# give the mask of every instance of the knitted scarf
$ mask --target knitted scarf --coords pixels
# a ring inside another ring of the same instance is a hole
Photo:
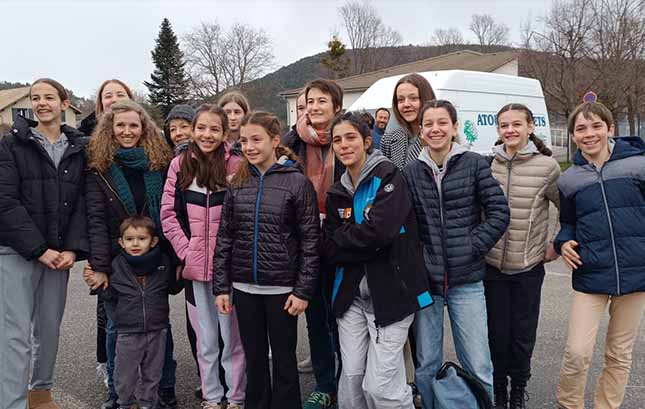
[[[311,181],[317,194],[319,209],[321,214],[325,214],[325,203],[327,192],[333,183],[335,159],[333,151],[331,147],[331,139],[328,131],[320,131],[315,129],[306,123],[306,117],[304,114],[297,123],[296,128],[301,140],[306,143],[306,161],[305,174]],[[328,151],[324,160],[322,151],[323,147],[327,147]]]
[[[114,161],[109,169],[110,175],[115,186],[116,191],[126,207],[127,213],[131,216],[137,214],[137,210],[135,200],[122,168],[124,167],[132,169],[143,174],[148,212],[154,222],[159,233],[162,231],[160,221],[160,204],[163,191],[164,182],[163,173],[160,171],[150,171],[148,159],[142,147],[136,147],[127,149],[119,148],[114,156]]]
[[[122,253],[131,269],[131,271],[135,273],[136,276],[143,276],[154,272],[160,263],[162,254],[158,245],[149,250],[151,251],[142,255],[136,256],[128,254],[122,249]]]

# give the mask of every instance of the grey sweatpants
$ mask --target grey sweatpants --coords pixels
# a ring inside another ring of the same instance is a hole
[[[142,407],[154,408],[157,400],[157,392],[162,373],[165,357],[165,349],[167,334],[167,329],[156,331],[130,334],[126,333],[118,333],[114,375],[116,392],[119,398],[119,407],[129,407],[137,403]],[[138,401],[135,397],[135,391],[140,383]]]
[[[414,409],[411,387],[407,384],[403,351],[408,335],[408,330],[414,319],[413,313],[401,321],[376,329],[374,322],[375,318],[369,304],[356,300],[341,318],[337,319],[342,363],[342,373],[339,381],[338,400],[338,409]]]
[[[40,390],[48,390],[52,388],[55,362],[59,344],[60,325],[63,315],[66,299],[69,270],[51,270],[38,261],[28,261],[8,247],[0,246],[0,409],[24,409],[27,405],[27,389]],[[30,368],[32,372],[29,380]]]

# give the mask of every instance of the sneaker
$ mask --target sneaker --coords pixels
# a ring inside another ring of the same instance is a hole
[[[175,391],[172,387],[167,389],[161,389],[159,395],[159,399],[156,406],[160,409],[176,409],[178,403],[176,398]]]
[[[529,398],[528,394],[524,386],[512,385],[511,389],[510,398],[510,402],[509,409],[526,409],[527,407],[526,402],[528,402]]]
[[[303,409],[325,409],[332,408],[333,404],[334,404],[332,395],[330,394],[317,391],[313,391],[309,396],[309,397],[303,406]]]
[[[201,403],[201,408],[204,409],[221,409],[221,403],[217,402],[213,402],[205,401]]]
[[[313,372],[313,368],[311,358],[309,357],[297,363],[298,371],[300,373],[309,373]]]
[[[101,407],[101,409],[119,409],[119,405],[117,403],[117,398],[115,397],[108,397],[103,403]]]
[[[108,379],[107,364],[105,363],[98,363],[96,369],[96,373],[98,378],[102,380],[107,390],[108,386]]]
[[[222,404],[222,409],[244,409],[244,404],[242,403],[236,403],[228,402],[230,403],[225,404],[227,403]]]

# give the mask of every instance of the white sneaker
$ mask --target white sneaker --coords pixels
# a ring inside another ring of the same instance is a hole
[[[229,402],[226,407],[225,409],[244,409],[244,404],[242,403],[233,403]]]
[[[108,379],[107,364],[105,363],[98,363],[96,369],[97,376],[98,378],[103,380],[106,390],[108,387]]]
[[[299,373],[309,373],[313,372],[313,368],[312,364],[311,357],[309,357],[297,363],[297,365]]]
[[[221,409],[221,404],[217,402],[211,402],[205,401],[201,403],[201,408],[204,409]]]

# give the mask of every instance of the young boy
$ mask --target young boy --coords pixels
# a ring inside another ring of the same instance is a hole
[[[573,300],[570,313],[568,338],[557,389],[557,400],[560,408],[574,409],[584,408],[584,391],[599,324],[608,303],[610,316],[605,346],[605,364],[596,389],[594,407],[607,409],[620,408],[631,368],[633,346],[645,304],[645,145],[639,138],[613,138],[614,124],[611,112],[601,103],[587,102],[577,107],[569,118],[568,130],[579,148],[574,159],[574,166],[567,170],[559,180],[561,229],[555,240],[556,250],[561,253],[567,266],[572,270]]]
[[[116,349],[115,372],[115,382],[120,408],[130,408],[137,403],[134,394],[137,385],[141,382],[139,401],[140,409],[149,409],[155,407],[165,354],[166,333],[169,325],[169,312],[168,293],[177,294],[181,289],[170,260],[157,246],[159,239],[155,234],[155,225],[150,218],[142,216],[133,216],[124,220],[120,226],[119,244],[123,251],[112,262],[112,272],[108,289],[100,290],[100,296],[115,303],[115,323],[118,334]]]

